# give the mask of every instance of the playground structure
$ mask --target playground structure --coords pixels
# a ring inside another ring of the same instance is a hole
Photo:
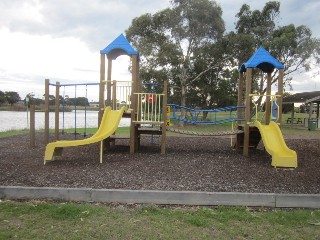
[[[243,155],[248,157],[249,151],[250,143],[255,143],[260,141],[261,136],[266,149],[272,156],[272,166],[277,167],[297,167],[297,155],[293,150],[289,151],[285,143],[281,132],[278,126],[282,120],[282,107],[284,66],[268,52],[264,48],[260,47],[251,57],[250,59],[241,66],[239,70],[238,93],[238,105],[242,105],[244,103],[246,107],[244,115],[245,119],[244,125],[239,127],[244,130],[243,139],[238,137],[237,145],[238,149],[243,144]],[[256,68],[260,69],[263,73],[267,74],[266,89],[266,95],[252,94],[252,71]],[[256,120],[252,121],[251,111],[252,99],[255,96],[266,98],[265,105],[266,103],[265,116],[265,125],[260,123],[257,118],[257,109],[256,112]],[[279,73],[277,85],[278,85],[277,95],[271,95],[271,87],[272,73],[274,69],[278,69]],[[277,106],[277,117],[276,122],[271,122],[272,106],[272,98],[276,98]],[[243,115],[242,109],[238,109],[238,117]],[[244,80],[246,84],[244,88]],[[255,126],[251,126],[254,122]],[[255,129],[258,128],[259,132]]]
[[[106,107],[102,118],[100,126],[96,133],[92,136],[81,140],[67,141],[58,141],[49,143],[46,147],[44,161],[44,165],[48,161],[53,161],[55,156],[62,156],[63,148],[68,147],[85,145],[100,142],[100,163],[102,163],[103,157],[103,140],[107,138],[114,133],[117,128],[121,118],[124,111],[124,106],[119,110],[111,110],[111,107]]]
[[[122,34],[100,52],[100,71],[99,94],[99,120],[100,128],[107,122],[103,121],[103,116],[106,106],[110,107],[113,111],[122,109],[124,117],[130,117],[130,138],[130,153],[134,153],[139,149],[141,135],[145,134],[152,135],[159,135],[161,138],[160,145],[161,153],[164,154],[166,150],[166,131],[169,130],[179,133],[206,136],[237,135],[236,149],[243,149],[243,156],[249,156],[249,147],[257,145],[262,138],[267,150],[272,156],[272,166],[277,167],[297,167],[297,157],[294,151],[288,151],[284,141],[280,130],[270,123],[272,116],[277,115],[275,120],[279,125],[281,121],[283,86],[283,65],[280,63],[263,48],[259,48],[255,54],[245,63],[239,68],[238,95],[238,106],[234,106],[211,110],[205,110],[193,109],[171,104],[167,104],[167,82],[163,81],[162,93],[148,92],[142,92],[142,83],[139,78],[139,52],[133,48]],[[256,118],[255,122],[251,120],[252,99],[256,94],[251,93],[252,77],[252,69],[259,68],[262,72],[267,73],[267,91],[265,95],[257,95],[266,99],[265,125],[261,125]],[[194,132],[175,130],[169,127],[167,119],[175,119],[194,124],[220,124],[228,122],[238,122],[238,130],[225,132],[201,134]],[[132,79],[129,81],[124,81],[112,80],[112,61],[122,55],[126,55],[130,57],[132,64]],[[102,152],[104,146],[107,151],[111,143],[115,142],[117,138],[125,138],[121,136],[114,135],[115,128],[112,134],[104,134],[105,140],[98,139],[105,144],[101,144],[100,152]],[[278,87],[278,92],[275,96],[271,94],[271,74],[275,68],[279,70]],[[191,119],[182,119],[175,113],[183,108],[191,112]],[[210,120],[204,120],[200,121],[197,119],[199,112],[206,112],[211,115]],[[230,115],[224,119],[217,119],[216,114],[222,111],[229,111]],[[45,138],[48,139],[49,128],[46,120],[45,129]],[[272,101],[276,103],[277,114],[273,114]],[[274,139],[280,144],[281,142],[281,147],[270,144]],[[55,128],[56,141],[58,138],[59,128]],[[68,143],[63,142],[56,146],[62,148],[64,143],[68,146]],[[171,114],[167,115],[167,107],[171,108]],[[49,91],[46,87],[46,96],[49,96]],[[59,99],[56,98],[56,106],[59,105]],[[106,76],[106,58],[107,60],[107,79]],[[232,111],[236,111],[236,115],[232,116]],[[59,96],[59,91],[56,89],[56,95]],[[56,109],[56,117],[60,111]],[[48,106],[48,101],[46,97],[46,106]],[[79,142],[74,144],[69,146],[76,146]],[[47,159],[50,159],[51,155],[49,153]],[[153,127],[145,128],[146,125]],[[246,84],[244,89],[244,80]]]
[[[76,128],[77,130],[77,101],[76,103],[77,95],[77,87],[81,86],[85,87],[85,95],[84,99],[87,99],[88,86],[96,86],[100,83],[89,83],[67,84],[62,84],[59,82],[54,83],[56,84],[50,83],[49,79],[45,79],[45,110],[44,108],[45,113],[45,133],[44,142],[47,143],[49,142],[49,100],[50,92],[49,90],[50,86],[55,87],[55,110],[54,108],[55,114],[55,125],[54,129],[55,129],[54,139],[59,141],[60,130],[62,130],[62,135],[64,132],[64,125],[65,103],[65,91],[66,87],[73,87],[74,89],[73,107],[74,117],[74,133],[76,138],[77,133]],[[62,129],[60,129],[60,123],[59,119],[60,105],[60,90],[63,86],[62,107]],[[83,135],[86,137],[86,126],[87,103],[84,106],[84,129]]]
[[[101,140],[102,135],[104,144],[100,144],[100,153],[102,153],[104,146],[107,151],[110,146],[111,142],[115,142],[117,138],[124,138],[114,135],[116,127],[110,135],[108,130],[102,125],[112,125],[113,123],[103,119],[106,107],[110,108],[113,111],[121,111],[121,116],[127,117],[131,118],[130,131],[130,153],[136,152],[140,144],[140,136],[144,134],[158,135],[161,136],[160,147],[161,145],[161,153],[165,154],[166,132],[166,124],[167,84],[165,80],[162,86],[162,93],[150,92],[152,93],[141,92],[142,84],[139,80],[139,59],[138,52],[132,48],[126,38],[122,34],[104,49],[100,51],[101,58],[100,69],[99,96],[99,117],[98,115],[99,128],[98,132],[92,137],[87,139],[75,141],[58,141],[60,132],[59,125],[59,89],[63,86],[69,86],[58,83],[54,84],[50,84],[49,79],[45,80],[45,143],[49,143],[49,86],[56,86],[55,115],[55,142],[48,144],[45,156],[45,162],[49,160],[53,160],[54,156],[61,155],[63,147],[76,146],[93,143]],[[112,76],[112,61],[122,55],[127,55],[131,58],[132,64],[132,79],[129,81],[123,81],[111,80]],[[108,62],[107,66],[107,79],[105,79],[105,72],[106,68],[105,63],[106,57]],[[150,125],[153,127],[143,128],[146,125]],[[115,119],[105,118],[113,121]],[[97,83],[92,84],[97,86]]]
[[[162,93],[142,93],[142,84],[139,78],[139,54],[137,50],[133,49],[126,38],[121,34],[105,48],[100,51],[100,89],[99,100],[100,112],[102,112],[104,105],[104,85],[106,85],[106,105],[116,107],[116,101],[124,97],[122,96],[118,96],[117,93],[125,93],[126,95],[122,101],[127,101],[129,107],[126,112],[125,116],[129,115],[131,119],[130,132],[130,153],[134,153],[137,151],[140,144],[140,137],[142,134],[161,135],[161,140],[160,144],[161,148],[161,153],[164,154],[166,145],[166,116],[167,94],[167,84],[165,80],[163,83],[163,88]],[[117,87],[121,86],[121,81],[112,81],[112,61],[122,55],[127,55],[131,58],[132,66],[132,80],[127,82],[128,85],[117,91]],[[143,129],[142,124],[148,124],[153,126],[153,128]],[[105,79],[105,60],[107,57],[107,79]],[[111,138],[106,140],[107,149],[110,147]],[[118,136],[112,136],[112,140],[115,141]]]

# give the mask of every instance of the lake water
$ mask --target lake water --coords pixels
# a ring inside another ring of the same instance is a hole
[[[75,123],[77,128],[84,128],[86,125],[86,128],[93,128],[98,126],[98,111],[86,111],[86,115],[84,110],[76,110],[76,123],[75,122],[75,111],[69,112],[64,113],[60,112],[59,117],[59,121],[60,129],[65,128],[65,129],[70,128],[75,128]],[[30,120],[30,116],[27,117],[27,112],[5,111],[0,111],[0,132],[10,130],[14,130],[29,129],[28,122]],[[44,112],[35,112],[35,129],[44,129]],[[49,112],[49,128],[54,128],[55,115],[54,112]],[[122,118],[120,122],[119,126],[130,126],[130,118]]]

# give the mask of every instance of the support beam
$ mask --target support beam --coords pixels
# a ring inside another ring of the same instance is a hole
[[[162,112],[162,122],[163,120],[162,128],[161,145],[161,154],[165,154],[166,152],[166,127],[167,111],[166,113],[167,105],[167,82],[165,79],[164,83],[163,92],[164,96],[163,94]]]
[[[243,104],[243,87],[244,77],[244,73],[239,73],[238,84],[238,95],[237,106],[242,106]],[[243,108],[238,108],[237,111],[237,117],[239,118],[243,118]],[[240,122],[242,121],[238,121],[238,124],[242,123]]]
[[[135,119],[137,115],[140,116],[140,113],[137,112],[137,99],[138,95],[134,94],[140,92],[140,88],[141,84],[140,85],[138,73],[139,67],[138,57],[137,55],[133,55],[131,56],[132,60],[132,85],[131,102],[131,106],[132,110],[131,115],[130,138],[130,153],[135,153],[137,149],[139,140],[139,136],[137,131],[138,127],[138,125],[134,123]]]
[[[283,105],[282,107],[283,99],[283,81],[284,73],[284,69],[279,69],[278,87],[278,95],[280,95],[281,96],[277,98],[279,111],[278,121],[277,121],[280,125],[282,121],[282,111]]]
[[[249,126],[251,119],[250,112],[251,114],[251,97],[249,96],[251,93],[252,72],[252,68],[247,68],[246,75],[246,87],[245,104],[246,108],[245,109],[245,115],[244,134],[244,138],[243,155],[247,157],[249,156],[249,134],[250,126]]]
[[[271,96],[270,98],[271,92],[271,77],[272,79],[271,73],[267,73],[267,90],[266,95],[267,93],[266,102],[266,110],[265,119],[265,123],[267,126],[270,122],[271,116]]]
[[[294,120],[294,111],[295,113],[294,107],[294,103],[292,103],[291,119],[291,123],[290,124],[291,128],[293,128]]]
[[[59,140],[59,120],[60,104],[60,96],[59,92],[60,88],[60,82],[56,82],[56,86],[55,99],[55,139],[56,141]]]
[[[99,94],[99,111],[98,122],[98,126],[99,126],[102,119],[103,114],[104,110],[104,104],[105,106],[104,99],[104,90],[105,82],[104,84],[105,76],[105,54],[100,54],[100,77]]]
[[[45,144],[49,143],[49,79],[45,79],[45,103],[44,107],[45,117],[44,136],[44,142]]]
[[[111,92],[111,87],[112,71],[112,61],[114,61],[110,58],[108,58],[108,64],[107,77],[106,81],[107,80],[106,84],[107,88],[106,105],[112,107],[111,100],[112,99]]]

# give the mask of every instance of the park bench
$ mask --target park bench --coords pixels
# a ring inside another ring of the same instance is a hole
[[[298,124],[301,123],[302,125],[303,121],[302,123],[302,118],[293,118],[293,122],[294,124]],[[290,116],[289,118],[287,118],[286,122],[288,123],[286,124],[291,124],[292,123],[292,119]]]

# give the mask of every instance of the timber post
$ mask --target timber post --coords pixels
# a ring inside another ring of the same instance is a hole
[[[45,79],[45,102],[44,106],[45,118],[44,135],[44,142],[45,144],[49,143],[49,79]]]
[[[246,90],[245,107],[246,105],[245,111],[245,115],[244,134],[244,140],[243,151],[243,155],[247,157],[249,156],[249,140],[250,136],[249,135],[251,118],[250,113],[251,115],[251,107],[250,109],[251,103],[251,96],[250,98],[251,91],[252,73],[252,68],[247,68],[246,77]]]
[[[59,120],[60,104],[60,97],[59,93],[60,87],[60,82],[56,82],[56,86],[55,99],[55,140],[59,140]]]

